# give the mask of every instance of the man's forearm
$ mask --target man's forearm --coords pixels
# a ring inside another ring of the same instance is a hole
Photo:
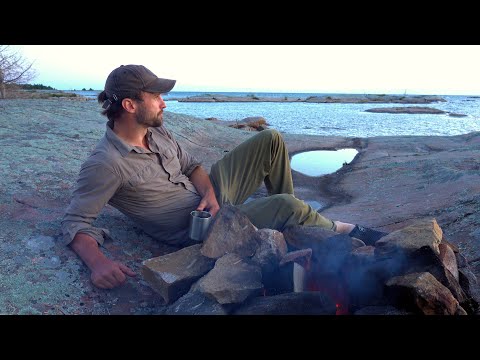
[[[190,180],[193,184],[202,197],[202,198],[196,210],[207,210],[212,213],[213,217],[219,211],[220,207],[216,197],[215,191],[211,182],[208,174],[203,168],[199,166],[194,170],[190,176]]]
[[[87,266],[91,269],[100,261],[104,260],[106,258],[99,248],[97,241],[91,236],[84,233],[77,233],[74,238],[72,242],[69,244],[70,246],[84,262]]]
[[[208,173],[200,166],[199,166],[194,169],[190,176],[190,180],[193,184],[202,197],[206,195],[210,192],[214,194],[214,189],[209,177]]]

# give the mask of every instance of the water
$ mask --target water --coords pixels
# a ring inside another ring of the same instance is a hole
[[[240,95],[254,94],[258,96],[293,96],[304,98],[311,96],[328,94],[298,93],[260,93],[244,92],[240,93],[198,92],[172,92],[164,96],[168,111],[195,116],[201,118],[208,118],[212,117],[227,121],[240,120],[247,117],[258,116],[265,118],[270,127],[285,133],[333,136],[358,137],[405,135],[424,135],[428,136],[457,135],[480,130],[480,96],[453,96],[449,95],[441,96],[448,101],[423,105],[415,104],[353,104],[331,103],[277,103],[269,102],[247,103],[197,103],[179,102],[172,99],[202,94],[211,94]],[[454,113],[466,114],[466,117],[452,117],[447,114],[404,114],[370,113],[364,111],[371,108],[386,107],[400,107],[403,106],[426,106]],[[90,97],[95,98],[99,91],[70,91]]]
[[[309,151],[300,153],[292,156],[291,163],[291,168],[308,176],[319,176],[331,173],[333,173],[339,169],[345,164],[350,163],[359,152],[355,149],[341,149],[334,151],[321,150],[319,151]]]

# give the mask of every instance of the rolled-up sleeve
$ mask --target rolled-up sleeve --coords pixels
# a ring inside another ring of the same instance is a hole
[[[77,233],[84,233],[92,236],[102,246],[105,236],[109,236],[108,229],[96,228],[92,224],[103,208],[121,185],[121,177],[103,163],[91,161],[87,161],[82,166],[72,198],[62,220],[63,241],[66,246],[72,241]]]

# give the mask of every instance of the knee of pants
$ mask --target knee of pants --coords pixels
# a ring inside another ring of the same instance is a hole
[[[303,210],[304,204],[302,201],[294,197],[293,195],[289,194],[276,194],[270,196],[274,202],[275,206],[281,207],[283,209],[282,210],[294,213],[301,211]]]
[[[279,139],[279,138],[281,139],[282,137],[279,131],[275,129],[267,129],[263,131],[267,131],[268,133],[272,138],[273,139]]]
[[[278,139],[281,139],[281,135],[279,131],[275,129],[267,129],[260,132],[255,136],[258,136],[266,140],[267,139],[270,141],[274,141]]]

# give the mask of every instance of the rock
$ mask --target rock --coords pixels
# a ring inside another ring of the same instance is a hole
[[[255,238],[256,229],[247,216],[231,205],[224,205],[215,216],[209,228],[201,250],[202,255],[211,258],[217,259],[228,253],[237,253],[242,256],[253,256],[259,239]]]
[[[451,315],[466,314],[464,310],[462,311],[458,302],[447,288],[437,281],[434,276],[427,272],[422,273],[413,273],[406,275],[391,278],[386,284],[387,288],[387,296],[392,299],[393,303],[397,305],[400,309],[403,304],[410,304],[414,307],[405,310],[411,310],[418,313],[426,315]]]
[[[106,121],[96,101],[75,101],[58,98],[44,99],[5,99],[0,101],[0,145],[2,149],[0,187],[0,242],[2,289],[0,293],[0,313],[85,314],[160,314],[166,309],[163,300],[140,276],[128,278],[125,285],[109,291],[95,289],[91,283],[89,270],[72,250],[61,243],[60,220],[67,205],[81,164],[104,133]],[[296,197],[324,204],[321,214],[331,219],[354,223],[391,232],[411,224],[416,220],[435,218],[450,242],[461,249],[466,262],[480,258],[480,178],[478,154],[480,150],[480,131],[456,136],[383,136],[367,138],[283,134],[290,153],[311,150],[329,150],[343,148],[355,148],[360,152],[347,169],[325,176],[314,178],[293,174]],[[257,133],[218,126],[212,121],[165,111],[164,122],[188,152],[201,155],[206,169],[241,142]],[[154,241],[121,213],[107,205],[95,222],[98,227],[110,229],[111,236],[101,248],[110,258],[123,263],[138,272],[143,260],[168,254],[178,249]],[[480,265],[459,276],[462,283],[468,278],[472,294],[477,294],[478,283],[473,278],[480,276]],[[48,259],[60,259],[50,263],[54,268],[47,266]],[[28,150],[19,154],[18,148]]]
[[[386,107],[382,108],[374,108],[365,110],[366,112],[381,113],[392,113],[396,114],[400,113],[405,114],[442,114],[446,113],[445,111],[438,109],[427,107]]]
[[[213,268],[214,264],[213,260],[200,254],[200,250],[201,244],[197,244],[179,250],[175,252],[143,261],[141,271],[144,278],[150,285],[150,286],[162,296],[166,304],[169,304],[185,294],[193,283]]]
[[[260,294],[261,290],[263,289],[261,269],[258,265],[249,260],[232,253],[233,254],[227,254],[218,259],[214,268],[199,280],[198,287],[201,292],[208,297],[214,299],[220,304],[239,304],[249,298]]]

